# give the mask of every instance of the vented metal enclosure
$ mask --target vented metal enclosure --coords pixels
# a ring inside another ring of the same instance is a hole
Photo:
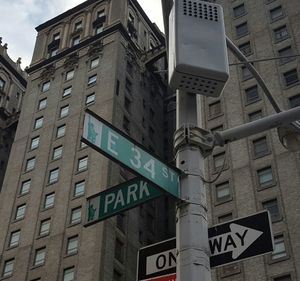
[[[223,11],[220,5],[198,0],[175,0],[170,14],[169,21],[169,83],[171,88],[208,96],[216,97],[220,96],[229,77],[229,72]]]

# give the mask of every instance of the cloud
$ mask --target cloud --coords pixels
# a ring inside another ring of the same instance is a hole
[[[11,58],[16,61],[18,57],[22,57],[22,68],[24,68],[30,64],[31,59],[34,47],[36,34],[35,27],[48,20],[85,1],[83,0],[5,0],[1,0],[0,32],[0,35],[3,39],[3,43],[8,43],[8,52]],[[161,29],[163,25],[162,22],[160,10],[160,0],[138,0],[141,5],[152,21],[156,22]]]

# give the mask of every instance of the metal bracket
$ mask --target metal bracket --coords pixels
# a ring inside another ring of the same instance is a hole
[[[195,126],[194,125],[186,124],[181,127],[177,130],[175,131],[174,136],[174,153],[177,154],[179,150],[183,147],[188,146],[192,146],[196,147],[200,149],[203,156],[204,157],[206,157],[211,154],[212,151],[214,147],[214,138],[213,134],[209,131]]]

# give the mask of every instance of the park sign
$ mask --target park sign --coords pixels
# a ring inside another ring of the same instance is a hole
[[[125,182],[99,193],[87,198],[86,222],[85,226],[87,226],[103,220],[116,214],[135,207],[140,204],[144,203],[152,199],[154,199],[162,195],[162,192],[155,186],[151,184],[140,178],[135,178],[131,180],[126,182]]]
[[[179,198],[179,178],[180,172],[179,170],[164,163],[145,149],[145,148],[106,121],[89,110],[86,110],[85,114],[82,141],[96,150],[113,160],[119,163],[132,172],[138,174],[146,180],[150,182],[169,194],[176,198]]]
[[[268,210],[253,215],[216,225],[208,229],[208,235],[210,255],[210,267],[212,268],[236,262],[260,255],[273,252],[273,235],[272,235],[270,219]],[[176,273],[176,238],[168,240],[145,247],[140,249],[138,255],[138,262],[137,281],[152,280],[173,280]]]

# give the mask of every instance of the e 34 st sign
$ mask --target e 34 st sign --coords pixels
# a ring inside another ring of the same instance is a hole
[[[179,198],[179,171],[175,168],[169,166],[148,152],[139,144],[119,130],[115,128],[110,124],[92,112],[87,110],[85,114],[83,137],[83,142],[84,142],[106,156],[121,164],[133,172],[138,174],[145,179],[151,182],[162,190],[167,192],[176,198]]]

